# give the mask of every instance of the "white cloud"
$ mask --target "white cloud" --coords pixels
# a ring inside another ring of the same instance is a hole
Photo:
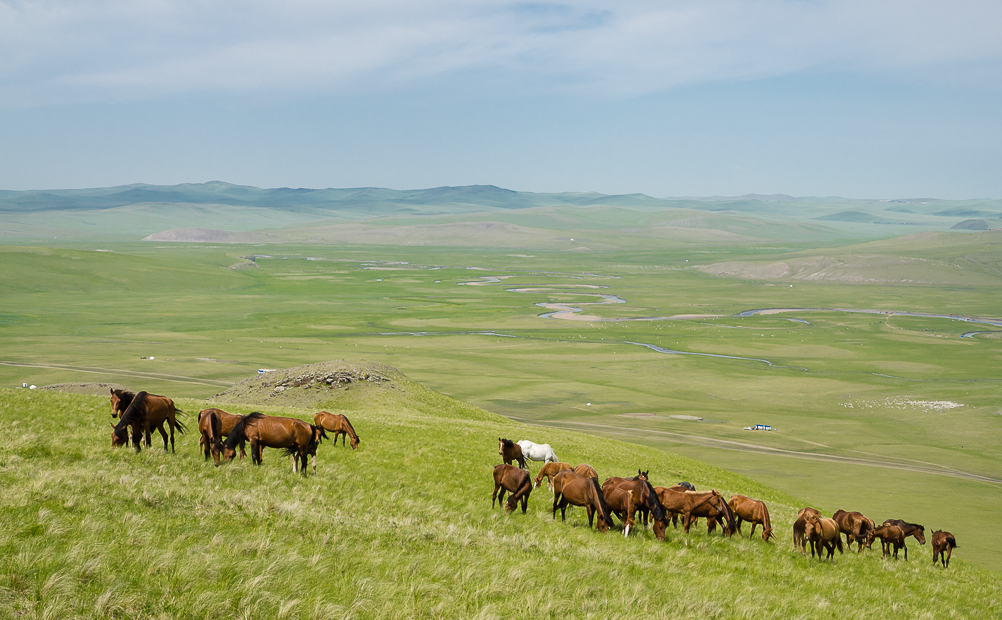
[[[584,1],[571,4],[447,0],[340,2],[301,0],[269,1],[135,0],[0,0],[0,103],[23,105],[54,102],[158,97],[193,91],[260,92],[278,89],[294,92],[334,92],[405,87],[424,78],[457,73],[504,76],[537,88],[547,83],[618,96],[652,92],[690,83],[766,77],[813,69],[877,73],[905,73],[933,80],[975,67],[982,79],[997,80],[1002,59],[1002,4],[994,0],[913,1],[899,0],[776,0]]]

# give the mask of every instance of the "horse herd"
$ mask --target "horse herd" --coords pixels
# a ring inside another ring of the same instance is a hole
[[[216,465],[220,465],[220,460],[233,460],[239,447],[241,461],[246,456],[244,445],[250,443],[253,464],[262,464],[263,448],[278,448],[293,457],[293,470],[307,475],[307,457],[311,457],[313,470],[315,475],[317,446],[325,439],[329,439],[328,431],[332,432],[335,445],[340,436],[343,447],[349,438],[352,449],[357,449],[360,439],[346,416],[322,411],[314,416],[314,425],[297,418],[270,416],[256,412],[246,415],[231,414],[216,407],[199,411],[200,450],[207,461],[211,453]],[[174,431],[184,435],[188,428],[176,417],[180,412],[170,398],[141,391],[136,393],[125,390],[111,389],[112,417],[119,417],[119,423],[113,424],[112,447],[128,445],[130,436],[136,452],[140,452],[143,436],[147,447],[151,446],[151,430],[156,429],[163,438],[165,452],[170,442],[170,451],[174,452]]]
[[[645,529],[650,518],[655,537],[663,542],[669,521],[676,529],[680,516],[686,534],[701,516],[706,519],[708,535],[720,524],[724,535],[729,538],[736,530],[742,538],[741,526],[744,521],[751,523],[750,538],[760,524],[764,543],[776,537],[772,528],[768,508],[764,502],[741,495],[734,495],[726,502],[717,490],[697,492],[690,482],[682,482],[670,487],[655,487],[650,484],[647,471],[638,470],[638,474],[632,478],[610,477],[599,486],[597,472],[588,464],[573,465],[559,461],[550,446],[525,440],[517,442],[499,437],[498,452],[504,462],[493,468],[494,488],[491,506],[504,504],[507,512],[513,512],[520,504],[522,512],[526,514],[529,495],[545,478],[553,491],[552,516],[560,509],[562,521],[566,519],[566,506],[571,505],[586,507],[589,529],[595,525],[603,533],[614,526],[613,515],[622,522],[625,537],[634,526],[639,512]],[[881,540],[884,559],[892,553],[896,560],[900,549],[904,548],[907,561],[906,537],[913,536],[921,545],[926,543],[924,527],[897,519],[888,519],[879,527],[870,519],[858,512],[837,511],[831,518],[824,517],[813,507],[802,508],[793,527],[793,546],[805,556],[807,546],[821,560],[823,551],[827,552],[827,560],[833,560],[835,548],[844,553],[842,534],[846,536],[847,546],[857,542],[859,551],[870,548],[874,540]],[[956,541],[952,533],[936,530],[932,536],[933,562],[948,567]],[[531,480],[527,460],[542,461],[543,465],[535,479]]]

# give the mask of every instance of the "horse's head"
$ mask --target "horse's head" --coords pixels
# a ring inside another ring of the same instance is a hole
[[[924,526],[917,525],[913,531],[913,535],[919,543],[923,545],[927,542],[924,534]]]
[[[638,474],[637,479],[639,480],[648,481],[649,477],[648,479],[649,470],[645,471],[641,471],[638,467]]]
[[[126,428],[119,429],[112,425],[113,430],[112,435],[112,447],[119,447],[124,446],[128,444],[128,434]]]
[[[222,459],[228,461],[232,461],[236,455],[236,447],[231,448],[225,445],[224,445],[221,452]]]
[[[120,410],[121,399],[119,394],[117,394],[115,389],[110,389],[111,417],[118,417]]]
[[[357,435],[350,439],[350,445],[353,450],[357,450],[358,447],[360,443],[360,439]]]
[[[667,517],[662,519],[657,519],[653,520],[652,528],[657,540],[664,542],[668,521]]]

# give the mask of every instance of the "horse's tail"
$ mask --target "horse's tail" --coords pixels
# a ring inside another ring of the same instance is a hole
[[[265,416],[257,411],[241,417],[230,433],[224,445],[227,450],[234,450],[238,444],[242,445],[247,440],[246,433],[246,425],[251,421],[260,419]]]
[[[293,444],[289,446],[282,449],[284,455],[296,457],[299,453],[299,448],[297,444]]]
[[[769,512],[767,507],[764,502],[759,502],[762,508],[763,526],[765,530],[764,535],[767,541],[769,537],[775,537],[775,535],[772,531],[771,522]]]
[[[322,425],[320,426],[314,425],[310,425],[312,433],[311,437],[317,437],[317,432],[319,429],[319,438],[317,441],[318,446],[325,439],[329,439],[328,435]]]
[[[213,445],[214,450],[218,453],[222,451],[222,445],[221,438],[222,422],[216,411],[214,409],[209,411],[210,420],[209,418],[210,429],[212,433]],[[201,412],[198,417],[201,418]]]
[[[187,432],[187,426],[181,421],[175,418],[173,423],[178,432],[183,435]],[[181,413],[180,410],[175,409],[175,413]]]
[[[604,494],[596,478],[587,478],[591,481],[597,496],[597,497],[601,511],[601,517],[609,528],[613,525],[609,509],[605,500]]]
[[[734,513],[728,503],[718,494],[720,500],[719,502],[722,506],[721,510],[726,518],[726,525],[732,535],[737,529],[734,517]]]
[[[957,548],[958,546],[956,542],[955,537],[951,534],[950,534],[946,537],[946,541],[948,545],[952,548]]]

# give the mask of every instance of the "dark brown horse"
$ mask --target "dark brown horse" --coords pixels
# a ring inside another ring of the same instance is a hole
[[[649,517],[653,518],[655,536],[660,540],[664,540],[665,531],[667,526],[667,515],[654,488],[646,478],[646,472],[638,472],[638,476],[631,478],[625,478],[613,477],[606,480],[602,486],[603,493],[608,493],[608,489],[615,488],[624,488],[632,493],[633,510],[640,512],[646,529]],[[623,515],[618,515],[622,519]]]
[[[492,509],[496,498],[499,508],[504,499],[505,492],[511,493],[505,507],[506,512],[513,512],[521,500],[522,514],[526,513],[528,499],[532,489],[531,479],[528,471],[506,464],[499,464],[494,467],[493,474],[495,486],[492,498]]]
[[[818,514],[808,514],[807,519],[807,537],[811,547],[812,559],[816,551],[819,562],[822,558],[822,549],[827,550],[827,559],[832,562],[836,547],[844,555],[844,550],[839,525],[834,519],[822,517]]]
[[[528,469],[527,465],[520,446],[509,439],[499,437],[499,453],[504,463],[509,465],[513,462],[517,462],[520,469]]]
[[[571,471],[564,471],[556,474],[553,479],[554,491],[553,514],[554,520],[557,509],[561,509],[562,521],[565,520],[567,504],[586,507],[588,513],[589,529],[593,524],[595,514],[598,514],[597,528],[604,533],[612,524],[612,518],[601,489],[596,478],[585,478]]]
[[[609,489],[603,488],[603,493],[608,507],[612,513],[617,515],[623,521],[624,525],[623,536],[628,536],[630,530],[635,524],[635,509],[632,498],[632,493],[626,488],[612,486]]]
[[[848,512],[840,509],[834,513],[832,517],[839,525],[841,533],[846,535],[846,546],[851,549],[852,542],[858,543],[858,553],[862,551],[867,542],[872,526],[873,522],[869,519],[859,512]]]
[[[555,462],[546,462],[543,466],[534,481],[533,488],[538,487],[544,477],[547,479],[548,485],[552,489],[552,477],[557,473],[561,471],[567,471],[573,469],[571,465],[567,463]]]
[[[917,524],[909,523],[903,520],[897,519],[887,519],[882,525],[895,525],[901,528],[904,533],[905,537],[909,536],[913,536],[920,544],[924,545],[926,541],[924,533],[924,526]]]
[[[726,537],[731,537],[736,529],[733,513],[727,503],[718,491],[712,490],[703,492],[685,491],[683,502],[683,528],[686,534],[697,517],[705,517],[708,521],[708,534],[712,533],[719,518],[723,524],[723,532]]]
[[[940,559],[944,568],[948,568],[953,549],[958,546],[954,536],[949,532],[939,530],[932,532],[933,562],[934,566]]]
[[[132,429],[132,442],[137,453],[141,450],[140,441],[144,434],[147,447],[151,446],[151,429],[156,427],[163,439],[165,452],[168,447],[168,434],[164,427],[165,423],[170,426],[170,451],[174,453],[175,443],[174,437],[175,429],[182,435],[187,431],[186,426],[175,417],[181,412],[175,408],[173,401],[168,397],[150,394],[144,391],[134,394],[124,390],[112,390],[112,399],[113,415],[117,413],[120,419],[118,423],[113,425],[112,446],[115,447],[127,445],[129,441],[127,427]]]
[[[883,525],[874,529],[870,534],[867,541],[871,543],[874,538],[880,538],[882,545],[882,557],[886,557],[890,552],[891,547],[893,547],[893,557],[897,559],[899,549],[904,548],[905,552],[905,559],[907,562],[907,548],[905,544],[905,535],[903,529],[895,525]]]
[[[237,445],[241,445],[246,441],[250,441],[252,461],[259,466],[262,461],[261,453],[263,448],[281,448],[294,457],[294,469],[300,470],[304,477],[307,473],[307,457],[312,455],[314,475],[316,471],[315,455],[317,447],[321,441],[327,437],[324,429],[308,423],[300,419],[270,416],[255,412],[243,417],[235,426],[224,444],[223,457],[227,460],[233,460]]]
[[[575,467],[573,471],[580,476],[590,478],[598,479],[598,475],[595,469],[589,465],[585,463],[581,463]]]
[[[344,448],[346,438],[350,438],[350,444],[353,450],[357,450],[360,439],[347,417],[341,414],[334,414],[324,411],[316,414],[314,418],[314,425],[323,428],[327,431],[333,432],[333,442],[335,445],[339,435],[342,440],[342,445]]]
[[[761,524],[763,528],[762,537],[764,543],[775,536],[771,527],[769,512],[765,503],[759,500],[755,500],[742,495],[733,495],[728,504],[734,514],[738,533],[743,537],[741,526],[743,521],[747,521],[753,525],[749,537],[753,536],[757,525]]]
[[[200,411],[198,415],[199,430],[201,435],[199,447],[204,456],[207,461],[211,453],[217,466],[220,464],[220,454],[222,450],[222,438],[227,437],[243,416],[231,414],[217,408],[208,408]],[[246,455],[241,444],[240,455],[241,461]]]
[[[820,511],[811,507],[804,507],[798,513],[798,517],[793,526],[793,540],[794,550],[799,550],[802,555],[806,555],[806,548],[808,540],[807,534],[808,518],[813,515],[820,516]]]

